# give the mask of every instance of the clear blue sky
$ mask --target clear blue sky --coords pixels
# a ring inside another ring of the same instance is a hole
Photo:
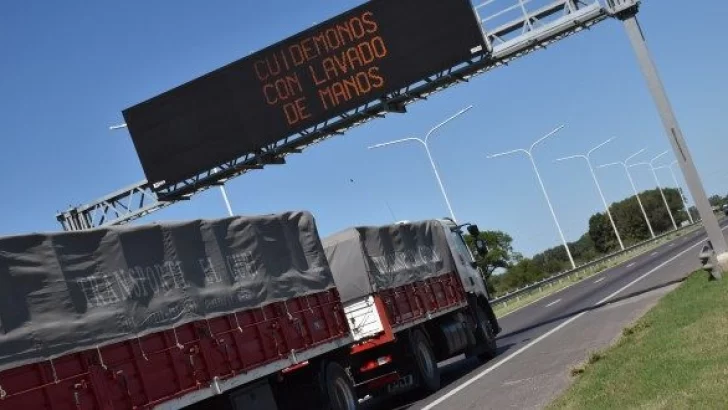
[[[558,243],[558,236],[526,158],[486,160],[487,154],[524,146],[562,123],[568,127],[537,151],[536,156],[569,241],[577,239],[587,228],[588,216],[602,208],[584,163],[552,164],[558,156],[582,152],[613,135],[619,138],[595,157],[598,163],[622,159],[643,146],[653,155],[669,147],[620,22],[608,21],[591,30],[409,107],[410,112],[369,123],[290,158],[287,165],[250,173],[226,185],[236,214],[255,214],[302,208],[314,212],[323,235],[354,225],[391,222],[387,202],[398,219],[418,219],[444,216],[447,212],[422,149],[415,145],[366,151],[368,145],[426,132],[433,124],[472,103],[475,108],[433,137],[432,148],[458,219],[478,222],[482,228],[504,230],[514,235],[516,248],[527,255]],[[0,235],[59,229],[54,214],[69,205],[85,203],[144,178],[127,131],[108,132],[108,126],[122,121],[121,110],[359,4],[354,1],[285,2],[244,0],[207,3],[187,1],[65,2],[3,2],[0,6],[0,168],[2,193]],[[725,46],[724,18],[728,13],[728,3],[710,0],[696,6],[683,2],[646,2],[639,17],[708,191],[725,194],[728,189],[727,140],[728,50]],[[218,189],[149,216],[144,221],[225,216]],[[599,172],[610,202],[630,195],[624,174],[615,169]],[[655,185],[646,169],[634,172],[641,190]],[[669,174],[659,174],[663,181],[672,185]]]

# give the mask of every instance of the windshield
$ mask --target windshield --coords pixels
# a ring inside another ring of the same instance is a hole
[[[453,237],[456,250],[461,255],[463,259],[462,259],[465,264],[472,261],[472,256],[462,236],[459,232],[450,230],[450,233]]]

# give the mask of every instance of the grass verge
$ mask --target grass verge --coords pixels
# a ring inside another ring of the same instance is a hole
[[[624,330],[621,338],[615,345],[602,352],[594,354],[581,366],[570,371],[576,380],[565,394],[550,405],[548,409],[661,409],[728,408],[728,316],[724,308],[728,303],[728,280],[709,281],[707,273],[700,271],[690,276],[678,289],[667,295],[649,312],[634,325]]]
[[[610,260],[595,268],[586,270],[580,270],[571,275],[564,277],[562,281],[558,281],[550,285],[546,285],[529,293],[521,295],[518,299],[512,299],[506,303],[499,303],[494,305],[493,308],[496,317],[500,318],[530,304],[570,286],[571,285],[627,262],[648,252],[650,252],[666,243],[685,235],[693,232],[700,228],[700,224],[690,228],[675,232],[670,234],[644,246],[634,253],[628,254],[621,257]]]

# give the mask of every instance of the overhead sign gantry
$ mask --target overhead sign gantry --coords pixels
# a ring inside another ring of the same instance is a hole
[[[177,183],[245,155],[265,152],[277,157],[275,145],[288,137],[302,132],[421,80],[485,53],[484,39],[469,0],[373,0],[271,46],[123,111],[126,122],[147,178],[159,192]]]
[[[147,179],[88,204],[73,208],[56,215],[65,230],[79,230],[129,222],[247,172],[275,164],[283,164],[286,156],[358,125],[393,112],[404,113],[408,104],[549,45],[606,19],[627,12],[636,13],[639,0],[576,1],[572,0],[489,0],[474,6],[467,0],[403,0],[397,1],[373,0],[279,43],[126,110],[124,114]]]

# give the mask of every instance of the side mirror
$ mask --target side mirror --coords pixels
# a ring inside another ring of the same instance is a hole
[[[478,253],[481,257],[485,257],[487,255],[488,251],[487,246],[484,240],[479,238],[478,237],[475,241],[475,247]]]
[[[467,226],[467,230],[470,236],[471,236],[474,238],[478,238],[480,234],[480,232],[478,226],[474,224],[472,224]]]

